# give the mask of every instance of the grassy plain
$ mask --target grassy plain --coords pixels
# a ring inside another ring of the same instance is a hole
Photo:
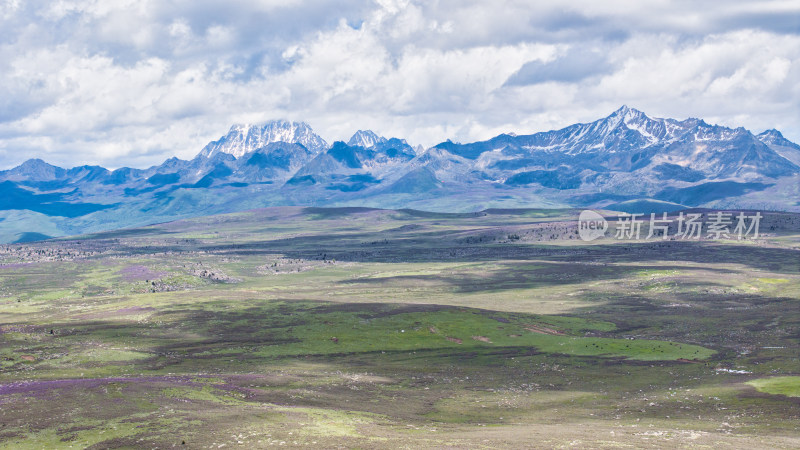
[[[769,213],[762,225],[763,237],[746,241],[581,241],[576,234],[574,210],[498,210],[464,215],[360,209],[273,208],[59,240],[0,247],[0,446],[15,448],[197,448],[294,446],[377,448],[737,447],[800,447],[800,351],[800,215]]]

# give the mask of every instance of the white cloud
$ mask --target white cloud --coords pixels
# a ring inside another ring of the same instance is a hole
[[[656,116],[700,117],[729,126],[744,126],[756,131],[777,126],[792,140],[800,140],[800,34],[789,23],[800,15],[796,2],[688,2],[578,1],[566,7],[551,2],[440,0],[432,3],[406,0],[355,1],[309,0],[216,2],[204,0],[106,2],[72,0],[23,2],[3,0],[0,7],[0,166],[11,166],[33,156],[64,165],[98,163],[113,167],[154,165],[173,155],[190,158],[208,141],[224,133],[232,122],[286,118],[308,121],[326,140],[345,139],[357,129],[367,128],[429,146],[449,138],[464,141],[485,139],[504,131],[533,132],[599,118],[625,103]]]

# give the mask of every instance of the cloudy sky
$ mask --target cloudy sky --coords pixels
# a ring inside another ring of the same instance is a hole
[[[728,126],[743,126],[757,133],[773,127],[800,143],[800,3],[795,0],[759,1],[552,1],[388,0],[366,1],[342,0],[84,0],[0,0],[0,166],[6,168],[34,156],[62,166],[89,165],[148,167],[174,155],[191,159],[207,142],[226,133],[231,124],[282,118],[307,121],[326,141],[345,140],[358,129],[366,128],[428,147],[449,138],[462,142],[486,139],[503,132],[529,133],[595,120],[626,104],[656,117],[697,117]]]

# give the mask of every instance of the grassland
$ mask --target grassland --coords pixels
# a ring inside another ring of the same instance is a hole
[[[800,215],[768,213],[761,239],[745,241],[579,241],[574,224],[575,212],[562,210],[496,211],[471,214],[446,214],[360,209],[275,208],[65,239],[0,247],[0,446],[11,448],[194,448],[295,446],[376,448],[743,447],[800,447],[800,358]]]
[[[781,377],[772,377],[753,380],[747,383],[750,385],[755,387],[758,391],[776,395],[782,395],[790,397],[800,397],[800,376],[783,376]]]

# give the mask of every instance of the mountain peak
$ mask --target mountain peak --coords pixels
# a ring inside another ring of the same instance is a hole
[[[25,161],[17,167],[22,168],[31,168],[50,167],[54,167],[43,160],[39,158],[32,158]]]
[[[642,119],[649,119],[649,117],[643,112],[634,108],[631,108],[626,105],[623,105],[607,117],[610,119],[616,118],[621,119],[624,123],[628,123],[632,121],[638,121]]]
[[[230,154],[237,158],[269,144],[277,142],[294,143],[302,145],[313,152],[318,153],[328,148],[328,144],[321,137],[314,133],[310,126],[304,122],[292,122],[283,119],[254,124],[237,123],[233,125],[227,134],[216,141],[211,142],[201,151],[200,155],[206,158],[220,152]]]
[[[612,115],[623,115],[631,111],[631,108],[629,107],[625,104],[621,105],[617,110],[612,113]]]
[[[370,130],[358,130],[350,139],[347,143],[347,145],[352,146],[359,146],[365,148],[370,148],[374,146],[379,143],[387,142],[387,139],[383,137],[378,135]]]
[[[50,164],[38,158],[31,158],[16,167],[4,172],[7,176],[9,175],[13,178],[20,178],[39,181],[46,180],[51,180],[62,176],[66,173],[65,169]]]
[[[768,145],[787,147],[796,149],[800,151],[800,145],[797,144],[787,139],[783,136],[781,132],[773,128],[774,129],[769,129],[757,135],[756,138],[760,141]]]
[[[785,139],[781,132],[776,129],[772,128],[772,129],[765,130],[765,131],[759,134],[758,135],[759,138],[764,137],[776,138],[781,139]]]
[[[257,129],[284,129],[288,130],[297,129],[306,129],[311,130],[311,127],[305,122],[296,122],[283,119],[276,119],[267,121],[251,123],[234,123],[228,132],[246,132]]]

